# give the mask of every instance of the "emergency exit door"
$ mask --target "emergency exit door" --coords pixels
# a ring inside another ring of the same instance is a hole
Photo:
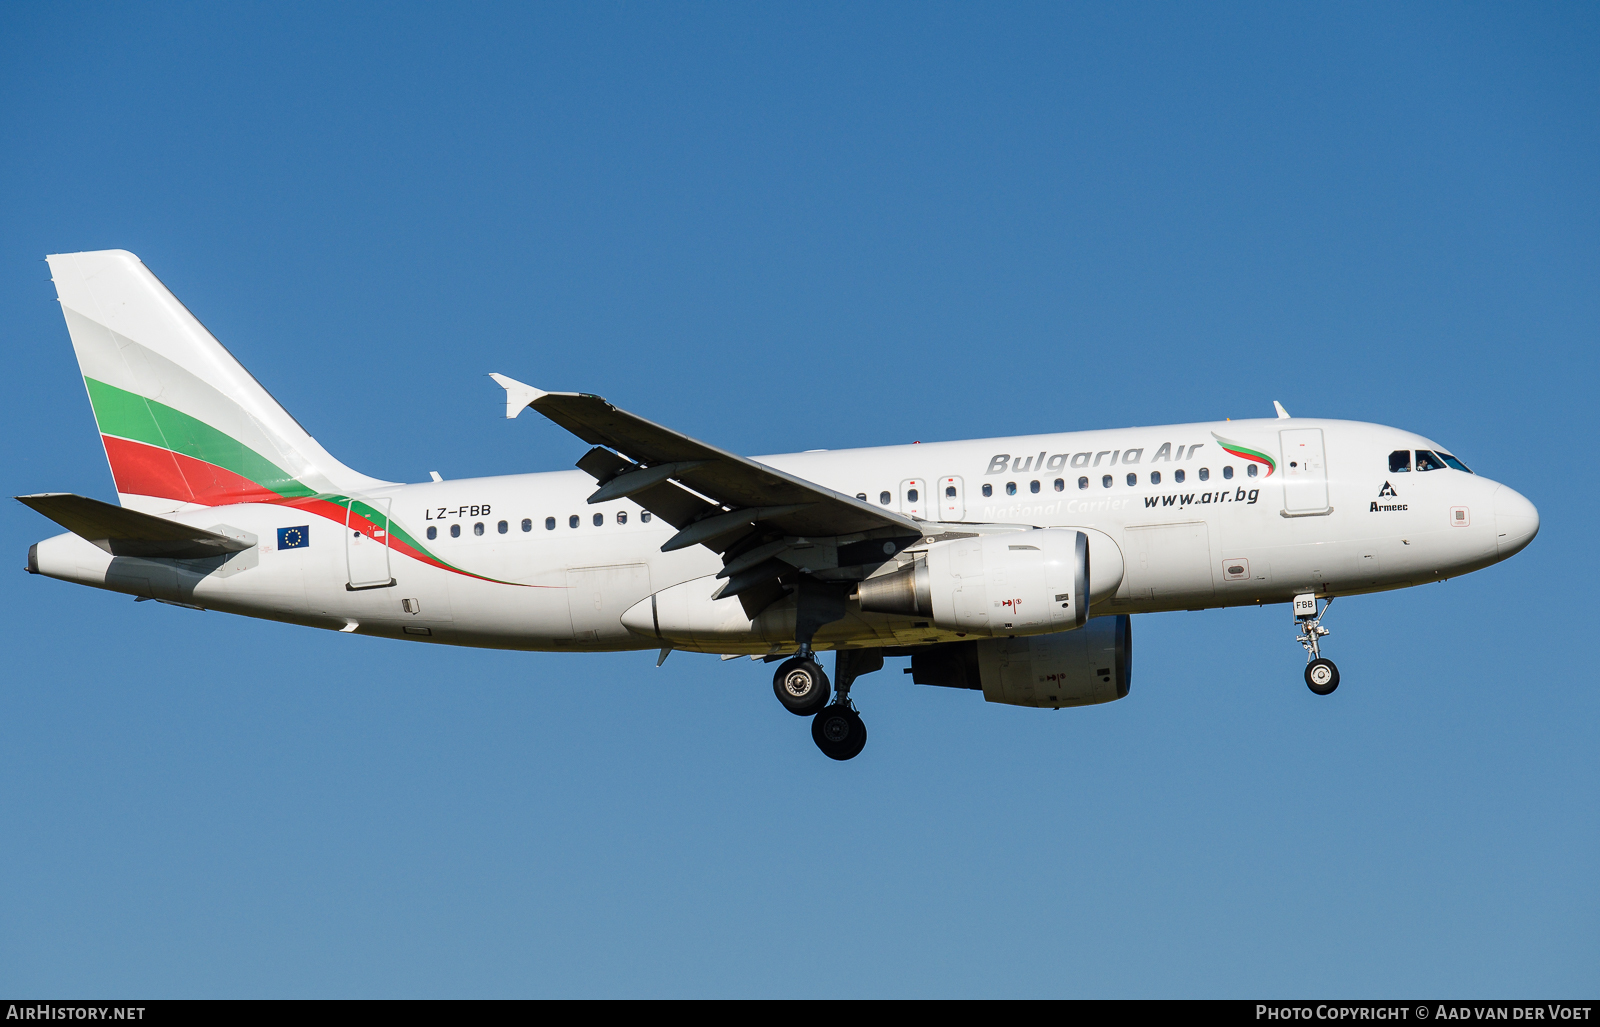
[[[937,496],[939,514],[938,519],[945,522],[959,522],[965,518],[963,478],[947,476],[938,479]]]
[[[385,498],[351,503],[347,511],[345,536],[348,576],[347,589],[354,590],[384,587],[395,584],[391,574],[389,558],[389,514],[391,499]]]
[[[1283,475],[1284,511],[1288,516],[1303,516],[1329,513],[1327,473],[1322,429],[1305,428],[1280,431],[1281,457],[1279,472]]]
[[[924,479],[913,478],[902,481],[900,485],[900,512],[914,518],[924,520],[931,519],[928,512],[931,509],[936,509],[935,502],[928,494],[927,483]]]

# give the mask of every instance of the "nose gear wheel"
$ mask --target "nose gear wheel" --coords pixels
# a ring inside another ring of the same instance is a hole
[[[1313,693],[1320,695],[1331,694],[1339,685],[1339,674],[1337,668],[1333,662],[1324,658],[1317,658],[1308,664],[1304,674],[1307,685]]]

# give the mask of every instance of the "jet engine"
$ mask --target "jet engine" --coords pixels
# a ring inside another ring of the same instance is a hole
[[[968,537],[936,544],[899,569],[860,581],[856,595],[863,611],[923,617],[941,629],[985,636],[1019,636],[1054,633],[1081,627],[1086,622],[1091,600],[1112,593],[1121,579],[1121,554],[1107,537],[1104,544],[1116,581],[1097,581],[1091,574],[1089,534],[1079,529],[1036,529]]]
[[[1125,697],[1129,693],[1131,668],[1131,627],[1128,615],[1094,618],[1081,630],[1031,637],[990,639],[932,645],[912,653],[911,671],[914,683],[982,690],[987,701],[1034,707],[1055,708],[1103,703]]]

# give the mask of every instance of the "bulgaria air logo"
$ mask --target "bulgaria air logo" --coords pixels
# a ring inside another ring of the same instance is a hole
[[[1213,436],[1224,451],[1238,458],[1266,466],[1266,476],[1271,476],[1276,468],[1276,462],[1267,454],[1244,446],[1239,443],[1226,439],[1213,432]]]

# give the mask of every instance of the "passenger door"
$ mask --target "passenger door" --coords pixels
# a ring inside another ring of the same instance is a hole
[[[1279,471],[1283,473],[1284,509],[1289,516],[1303,516],[1329,513],[1327,474],[1322,429],[1305,428],[1280,431],[1281,459]]]

